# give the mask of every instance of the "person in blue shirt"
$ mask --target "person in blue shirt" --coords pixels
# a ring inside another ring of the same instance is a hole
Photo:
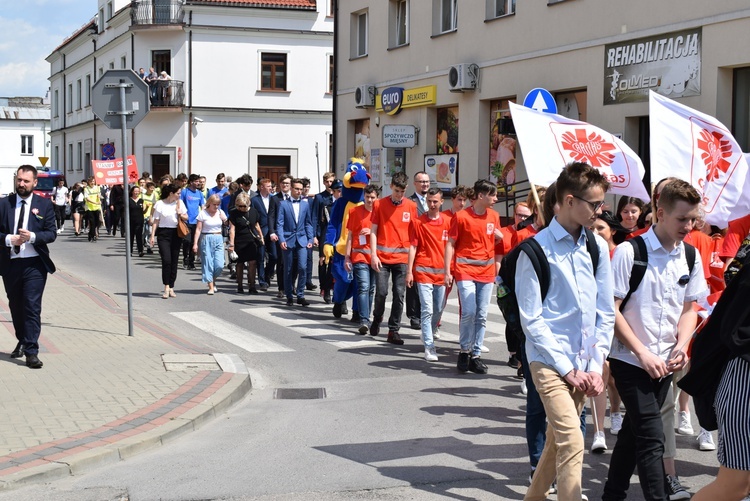
[[[189,235],[186,236],[183,243],[183,268],[191,270],[195,270],[195,254],[192,243],[195,235],[195,230],[197,222],[196,218],[205,205],[205,198],[199,187],[200,176],[197,174],[191,174],[188,178],[188,184],[186,188],[182,190],[180,200],[187,210],[188,220]]]
[[[602,367],[609,351],[613,336],[615,319],[612,274],[607,243],[601,237],[590,234],[595,240],[599,256],[596,271],[587,246],[589,235],[585,230],[593,224],[601,210],[609,183],[598,170],[585,163],[576,162],[567,165],[556,181],[556,194],[560,210],[548,226],[533,237],[540,245],[549,262],[550,272],[550,286],[546,297],[542,299],[539,279],[529,257],[523,252],[518,257],[515,282],[525,284],[516,291],[522,328],[526,337],[526,352],[534,384],[542,400],[547,416],[547,441],[524,500],[544,501],[556,476],[558,499],[582,500],[582,462],[584,450],[584,438],[580,428],[580,416],[587,396],[594,396],[603,392]]]
[[[216,178],[216,186],[209,189],[208,194],[209,197],[214,194],[218,195],[221,199],[228,190],[228,187],[226,183],[226,177],[224,173],[219,173]]]

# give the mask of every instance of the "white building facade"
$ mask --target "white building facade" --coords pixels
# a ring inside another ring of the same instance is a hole
[[[0,98],[0,196],[4,196],[16,190],[12,180],[19,166],[25,164],[41,167],[40,157],[47,157],[49,152],[50,106],[43,98],[35,97],[12,97],[10,98]]]
[[[156,180],[164,174],[195,173],[206,176],[209,187],[219,171],[235,178],[242,174],[275,179],[284,172],[313,179],[313,189],[321,174],[330,168],[332,138],[332,108],[333,20],[326,6],[312,0],[219,1],[215,0],[99,0],[98,14],[46,58],[51,66],[52,133],[51,138],[52,165],[66,172],[69,179],[81,179],[91,174],[90,160],[102,158],[112,144],[117,158],[121,156],[120,130],[110,130],[94,116],[91,106],[91,88],[107,69],[155,69],[157,73],[164,71],[173,79],[156,86],[149,114],[129,135],[129,151],[136,156],[140,172],[149,171]]]
[[[539,1],[489,0],[352,0],[337,2],[337,100],[334,124],[336,139],[335,165],[338,173],[352,154],[365,154],[372,162],[372,176],[387,184],[391,172],[404,168],[409,175],[424,169],[432,155],[441,155],[429,172],[436,184],[472,184],[476,179],[492,177],[508,183],[526,179],[523,157],[512,133],[508,102],[522,103],[531,90],[538,87],[551,91],[560,114],[586,121],[622,137],[649,166],[648,92],[649,88],[720,119],[732,131],[746,152],[750,149],[750,53],[743,49],[750,46],[750,9],[746,0],[730,0],[711,4],[697,0],[644,1],[558,0]],[[404,141],[414,126],[419,141],[412,147],[386,147],[386,126],[407,126]],[[509,188],[510,194],[528,192],[528,184]],[[394,111],[392,102],[400,100],[400,109]]]

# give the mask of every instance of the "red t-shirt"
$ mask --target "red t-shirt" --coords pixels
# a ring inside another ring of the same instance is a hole
[[[693,229],[686,237],[684,241],[697,249],[700,254],[703,266],[704,274],[704,278],[709,279],[711,275],[710,268],[711,260],[711,256],[714,244],[712,238],[699,230]]]
[[[515,234],[515,238],[512,244],[514,248],[517,244],[526,239],[534,236],[539,232],[532,223],[527,226],[519,230]]]
[[[494,230],[500,228],[499,214],[490,208],[483,214],[478,216],[471,207],[457,213],[452,220],[448,236],[455,242],[455,267],[454,276],[455,280],[468,280],[486,283],[494,282],[495,276],[495,241]]]
[[[445,244],[448,239],[448,233],[450,226],[450,219],[440,214],[437,219],[430,219],[428,213],[425,213],[412,223],[410,229],[410,243],[417,248],[414,264],[413,274],[416,282],[420,283],[442,285],[444,281]]]
[[[733,220],[729,222],[727,234],[726,234],[721,252],[719,257],[726,258],[734,258],[742,242],[750,233],[750,214],[741,218]]]
[[[371,228],[372,224],[371,220],[372,212],[367,210],[364,205],[359,205],[350,209],[347,224],[347,229],[350,233],[352,239],[351,254],[351,259],[352,263],[359,263],[370,264],[370,235],[360,235],[361,231],[366,228]]]
[[[514,241],[516,237],[517,230],[516,230],[514,225],[510,225],[500,228],[500,232],[503,234],[503,239],[495,244],[495,253],[499,255],[506,255],[510,252],[514,245]]]
[[[409,234],[410,222],[417,219],[417,208],[415,202],[407,198],[402,198],[401,204],[395,205],[390,196],[376,201],[371,220],[373,225],[377,225],[377,256],[385,264],[408,264]]]

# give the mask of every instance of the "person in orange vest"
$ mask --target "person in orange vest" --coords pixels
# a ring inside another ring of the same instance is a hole
[[[389,275],[392,279],[394,293],[388,325],[388,335],[387,342],[397,345],[405,344],[399,335],[400,323],[404,305],[405,286],[409,247],[409,227],[411,222],[417,218],[417,207],[413,201],[404,197],[408,179],[404,172],[399,172],[393,175],[390,186],[392,192],[390,196],[379,199],[376,203],[372,217],[372,227],[370,236],[371,266],[376,273],[376,289],[374,303],[373,320],[370,327],[370,335],[377,336],[383,317],[388,289]]]
[[[406,280],[407,288],[416,286],[420,302],[420,324],[422,340],[425,348],[425,361],[438,361],[433,335],[437,328],[444,302],[445,290],[444,262],[445,246],[451,221],[440,212],[443,201],[442,191],[437,188],[430,188],[425,197],[428,210],[412,223],[410,230],[410,246]]]

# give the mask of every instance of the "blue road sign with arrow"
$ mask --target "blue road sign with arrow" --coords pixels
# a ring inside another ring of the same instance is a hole
[[[526,96],[523,102],[523,106],[543,112],[555,114],[557,113],[557,105],[555,100],[551,93],[547,90],[542,88],[533,88]]]

